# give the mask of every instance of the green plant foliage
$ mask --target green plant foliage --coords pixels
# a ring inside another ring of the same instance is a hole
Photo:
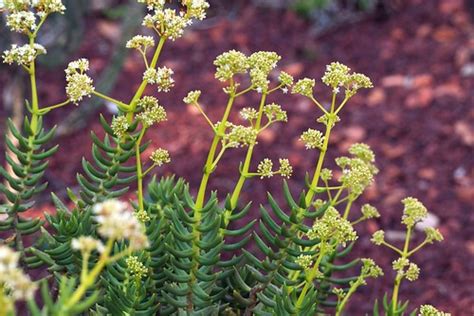
[[[144,94],[150,86],[160,93],[168,93],[174,88],[173,69],[159,65],[160,56],[167,42],[179,39],[188,25],[205,18],[209,3],[203,0],[183,0],[172,4],[159,0],[137,0],[147,6],[150,12],[143,18],[143,26],[150,29],[154,36],[136,35],[124,45],[144,57],[143,81],[127,103],[98,92],[90,73],[87,59],[71,61],[66,70],[66,101],[45,107],[39,101],[36,83],[36,58],[47,51],[37,43],[38,32],[51,13],[63,14],[66,8],[60,0],[43,0],[36,2],[20,0],[3,0],[0,5],[6,12],[7,28],[26,37],[29,43],[22,46],[14,45],[2,55],[7,64],[16,64],[28,73],[31,83],[31,102],[25,105],[29,113],[20,131],[8,120],[8,129],[12,137],[5,138],[10,154],[5,155],[8,168],[0,168],[0,174],[5,181],[0,185],[5,201],[0,207],[0,230],[10,236],[0,242],[0,316],[16,314],[17,301],[25,301],[31,315],[307,315],[328,314],[343,315],[352,295],[370,279],[384,274],[371,258],[347,259],[358,241],[357,224],[381,216],[376,208],[366,203],[355,216],[354,204],[372,183],[377,172],[374,153],[367,144],[352,144],[346,156],[335,158],[339,178],[333,178],[333,170],[326,168],[331,134],[341,120],[339,114],[359,90],[372,88],[371,79],[338,62],[329,63],[321,81],[329,88],[330,101],[327,107],[314,96],[315,79],[303,78],[295,81],[291,75],[281,71],[275,76],[281,56],[273,52],[257,52],[249,55],[233,50],[220,55],[215,59],[216,79],[223,83],[228,102],[220,121],[214,122],[208,117],[200,103],[201,91],[191,91],[182,101],[200,112],[214,134],[198,188],[193,188],[183,179],[152,175],[157,168],[171,162],[172,157],[165,148],[155,147],[147,159],[143,157],[150,143],[146,141],[149,130],[169,118],[159,97]],[[45,215],[45,222],[39,218],[28,219],[22,215],[34,205],[35,198],[47,185],[42,179],[48,165],[48,159],[58,148],[50,145],[56,128],[46,131],[43,127],[43,118],[56,109],[81,102],[91,96],[116,104],[119,113],[110,120],[100,116],[101,133],[92,133],[91,160],[82,159],[82,172],[76,175],[79,190],[65,189],[70,201],[63,201],[54,192],[50,196],[57,212]],[[247,182],[277,176],[291,178],[293,168],[288,158],[255,160],[259,135],[273,124],[284,124],[289,117],[281,105],[268,102],[269,96],[282,92],[306,97],[319,113],[314,127],[302,132],[300,139],[307,149],[317,153],[312,176],[306,175],[304,191],[295,196],[285,179],[281,196],[269,192],[266,203],[258,207],[240,196]],[[408,231],[402,248],[385,241],[383,230],[376,232],[371,240],[377,245],[388,247],[399,256],[392,262],[395,275],[391,298],[386,294],[380,304],[375,300],[373,315],[403,316],[409,309],[409,303],[399,299],[402,280],[415,281],[421,270],[411,259],[412,255],[428,244],[441,241],[443,237],[435,227],[425,229],[425,240],[413,247],[411,237],[415,225],[427,216],[427,209],[416,198],[405,198],[402,221]],[[246,152],[239,169],[239,175],[232,192],[210,191],[207,185],[223,156],[231,150],[242,150]],[[233,124],[231,115],[236,99],[252,92],[260,98],[258,105],[240,110],[243,124]],[[32,281],[22,268],[42,268],[46,276],[43,280]],[[420,309],[420,315],[449,315],[424,304]],[[32,234],[36,242],[25,248],[23,237]],[[258,215],[256,219],[239,223],[254,213]],[[41,297],[34,297],[39,284]],[[137,192],[128,192],[133,185]],[[148,50],[155,50],[151,58]]]

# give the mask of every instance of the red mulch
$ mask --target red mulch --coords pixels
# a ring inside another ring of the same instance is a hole
[[[297,77],[307,76],[320,78],[327,63],[338,60],[371,77],[376,88],[355,97],[341,115],[342,122],[334,131],[330,159],[345,154],[350,143],[365,142],[371,145],[377,155],[377,164],[381,170],[376,183],[360,201],[376,205],[382,213],[382,219],[362,224],[355,254],[373,258],[384,267],[386,278],[370,282],[354,299],[350,315],[361,315],[371,310],[372,302],[367,296],[382,298],[384,291],[390,291],[394,274],[389,266],[394,257],[392,252],[370,245],[370,234],[380,228],[392,231],[400,230],[401,199],[406,196],[417,196],[440,221],[439,227],[446,239],[443,243],[428,246],[413,258],[422,270],[420,280],[413,284],[402,285],[401,299],[410,299],[412,309],[427,302],[456,315],[474,315],[474,170],[473,166],[474,126],[474,74],[474,28],[462,0],[438,1],[411,0],[397,13],[384,20],[368,19],[315,38],[308,23],[301,20],[291,12],[266,10],[244,5],[235,19],[220,18],[206,30],[187,32],[182,40],[167,45],[162,63],[175,69],[177,85],[171,94],[159,95],[169,114],[169,121],[151,131],[153,143],[150,149],[160,146],[169,148],[174,162],[160,171],[166,175],[174,173],[189,180],[192,188],[196,190],[212,134],[204,120],[180,101],[189,90],[200,89],[204,91],[202,99],[212,120],[218,120],[225,106],[226,99],[213,75],[213,59],[224,50],[237,49],[249,53],[259,50],[277,51],[283,58],[280,66]],[[289,123],[272,128],[260,139],[255,159],[288,157],[296,169],[290,182],[295,193],[304,188],[304,173],[314,169],[315,154],[304,150],[298,140],[300,133],[309,127],[315,127],[316,109],[305,100],[297,97],[275,95],[272,99],[283,105],[289,115]],[[52,160],[49,176],[53,190],[63,190],[65,186],[75,186],[74,174],[80,171],[80,158],[84,155],[89,158],[90,140],[86,129],[59,140],[62,149]],[[114,23],[98,20],[91,20],[85,43],[76,57],[89,57],[97,75],[105,65],[114,35]],[[223,194],[232,190],[237,174],[238,163],[243,159],[243,152],[236,151],[224,158],[210,182],[210,188],[217,189]],[[123,76],[112,96],[128,100],[140,81],[141,61],[135,54],[127,60]],[[52,103],[63,98],[63,72],[40,71],[41,98]],[[252,200],[265,203],[265,191],[281,193],[281,180],[250,180],[242,195],[243,201]],[[319,84],[316,95],[327,102],[328,90]],[[238,102],[238,106],[248,106],[258,102],[254,96]],[[88,128],[99,129],[94,116]],[[57,119],[72,109],[58,111]],[[95,45],[100,42],[103,47],[99,52]],[[416,242],[423,238],[418,233]]]

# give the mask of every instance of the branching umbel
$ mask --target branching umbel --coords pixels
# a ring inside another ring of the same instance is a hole
[[[366,203],[356,215],[353,205],[372,182],[377,172],[374,153],[366,144],[353,144],[349,149],[349,156],[336,158],[337,172],[327,168],[326,155],[331,146],[330,137],[340,120],[339,115],[359,90],[373,87],[370,79],[337,62],[329,64],[321,80],[329,89],[329,103],[314,95],[315,79],[305,78],[296,81],[289,73],[278,71],[279,55],[273,52],[258,52],[247,55],[234,49],[215,58],[216,78],[225,86],[223,91],[228,97],[221,119],[215,122],[210,119],[200,101],[201,91],[190,91],[183,102],[198,109],[214,134],[198,188],[191,188],[184,179],[150,177],[161,165],[172,162],[167,149],[157,147],[146,160],[143,155],[149,144],[146,132],[169,118],[159,96],[172,90],[175,84],[172,69],[160,65],[160,57],[168,41],[177,41],[194,21],[204,19],[209,5],[206,0],[181,0],[174,4],[164,0],[139,0],[149,10],[142,22],[147,34],[134,36],[125,46],[139,53],[143,62],[143,79],[128,101],[118,100],[97,90],[89,73],[89,61],[85,59],[71,60],[66,70],[65,101],[45,107],[38,99],[35,62],[37,56],[46,53],[46,49],[36,42],[37,35],[50,14],[65,12],[61,0],[0,0],[0,8],[6,12],[7,28],[24,35],[27,44],[16,44],[2,54],[4,62],[22,67],[30,76],[31,96],[25,106],[28,112],[21,131],[8,121],[8,129],[19,145],[6,138],[6,145],[13,155],[5,156],[13,174],[0,167],[0,173],[8,185],[0,185],[3,201],[0,207],[0,229],[6,238],[0,240],[0,316],[15,314],[15,301],[25,300],[32,315],[270,315],[314,315],[319,313],[343,315],[353,294],[370,279],[384,274],[371,258],[345,259],[358,240],[357,223],[381,216],[373,206]],[[50,158],[59,148],[50,145],[56,129],[45,129],[44,119],[51,111],[72,104],[78,105],[85,97],[95,97],[116,105],[119,113],[111,119],[100,116],[104,137],[92,133],[92,160],[82,159],[83,172],[77,175],[78,192],[66,189],[70,202],[63,202],[53,193],[51,199],[56,209],[55,214],[45,214],[46,223],[39,218],[28,219],[23,214],[33,207],[36,196],[47,187],[42,179]],[[315,126],[303,132],[300,138],[307,149],[317,151],[312,176],[306,175],[304,192],[293,195],[287,181],[283,181],[284,204],[279,204],[274,192],[268,194],[268,203],[258,207],[240,196],[247,182],[278,175],[290,179],[294,170],[286,156],[274,160],[266,158],[259,162],[255,161],[259,138],[266,129],[288,121],[287,111],[271,99],[290,92],[307,98],[314,104],[322,131]],[[386,315],[403,315],[409,304],[399,301],[401,280],[415,280],[421,270],[408,258],[427,244],[443,240],[436,228],[426,228],[426,239],[416,247],[409,248],[414,227],[428,212],[418,200],[406,197],[402,222],[407,228],[406,240],[402,249],[385,241],[383,230],[375,233],[372,240],[393,250],[401,257],[392,263],[396,274],[391,300],[384,296],[382,307]],[[209,191],[209,180],[226,154],[244,149],[245,153],[239,168],[239,176],[231,192]],[[252,93],[258,95],[259,103],[240,110],[241,122],[231,122],[236,100]],[[32,281],[22,268],[44,268],[51,276],[39,281]],[[420,307],[420,315],[447,315],[428,305]],[[240,226],[236,221],[259,209],[261,216]],[[24,236],[36,234],[36,243],[26,246]],[[129,203],[122,200],[132,184],[137,188],[135,194],[128,194]],[[145,95],[148,87],[154,87],[158,95]],[[35,299],[34,293],[39,286],[42,299]],[[258,248],[256,252],[246,245],[251,241]],[[376,300],[373,313],[379,316],[379,306]]]

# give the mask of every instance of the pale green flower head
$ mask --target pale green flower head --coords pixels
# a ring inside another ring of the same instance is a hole
[[[313,260],[311,255],[299,255],[294,262],[303,268],[305,270],[310,270],[313,264]]]
[[[143,80],[147,82],[147,83],[151,85],[157,83],[157,70],[153,68],[149,68],[145,70],[143,74]]]
[[[214,62],[214,64],[216,67],[216,72],[215,77],[220,81],[225,82],[230,80],[234,75],[247,73],[249,66],[248,59],[243,53],[233,50],[222,54],[218,56]]]
[[[305,145],[306,149],[322,149],[324,144],[325,138],[321,132],[317,130],[313,129],[308,129],[307,131],[303,132],[303,133],[300,138],[300,139]]]
[[[3,0],[3,7],[8,11],[13,12],[26,11],[30,8],[31,2],[30,0]]]
[[[260,175],[261,179],[265,178],[265,177],[269,178],[273,176],[274,175],[273,170],[273,163],[270,159],[266,158],[264,160],[259,163],[257,169],[257,173]]]
[[[440,231],[438,229],[431,227],[427,227],[424,231],[426,235],[426,240],[428,243],[432,243],[435,241],[440,242],[444,240],[444,238]]]
[[[256,142],[257,135],[257,131],[253,128],[240,125],[235,125],[227,121],[226,128],[230,130],[224,136],[222,140],[224,146],[228,148],[236,148],[250,145]]]
[[[280,157],[279,161],[280,167],[278,172],[279,172],[282,177],[285,177],[289,179],[292,175],[293,172],[293,168],[290,163],[288,159],[281,159]]]
[[[451,316],[451,314],[449,313],[444,312],[440,311],[431,305],[421,305],[420,308],[418,316]]]
[[[268,91],[268,86],[270,82],[268,78],[271,71],[276,68],[278,62],[282,57],[274,52],[269,52],[261,51],[252,54],[248,59],[250,70],[250,77],[253,87],[260,93]]]
[[[204,20],[206,17],[206,12],[207,10],[210,6],[208,2],[204,0],[183,0],[182,2],[187,8],[187,13],[186,13],[190,18],[194,18],[198,20]]]
[[[332,170],[325,168],[324,167],[321,171],[320,176],[323,181],[328,181],[332,179],[333,173],[332,175]]]
[[[364,88],[373,88],[373,85],[370,79],[370,78],[365,75],[358,73],[353,73],[349,78],[345,84],[346,90],[345,95],[346,93],[346,98],[349,98],[356,94],[359,89]]]
[[[169,9],[155,10],[153,14],[147,14],[144,19],[142,24],[146,27],[155,30],[162,38],[166,38],[174,41],[182,36],[184,32],[185,27],[191,23],[190,19],[183,15],[176,12],[176,10],[167,8]]]
[[[126,43],[126,48],[135,49],[140,50],[138,51],[146,52],[147,48],[155,46],[155,42],[153,37],[151,36],[136,35]]]
[[[247,108],[243,108],[239,113],[239,114],[241,117],[243,119],[247,121],[252,122],[258,118],[258,113],[254,108],[248,107]]]
[[[95,89],[93,85],[93,80],[86,73],[89,69],[89,61],[86,59],[81,59],[74,61],[70,62],[66,70],[66,79],[67,83],[66,88],[66,93],[68,96],[70,101],[76,104],[83,100],[84,97],[90,97]]]
[[[129,257],[125,259],[125,260],[127,267],[127,271],[130,275],[139,279],[141,279],[147,276],[148,272],[148,268],[141,262],[137,256],[129,256]]]
[[[380,216],[380,214],[377,209],[373,206],[369,204],[364,204],[361,209],[361,213],[362,213],[364,218],[368,219],[375,218],[379,218]]]
[[[183,99],[183,102],[187,104],[194,104],[198,103],[198,101],[201,95],[201,91],[200,90],[196,90],[194,91],[190,91],[187,96]]]
[[[7,15],[6,20],[6,24],[10,29],[11,31],[26,34],[31,33],[35,31],[37,27],[36,22],[36,17],[34,13],[29,11],[20,11],[18,12],[14,12]]]
[[[154,164],[158,166],[162,166],[164,164],[170,163],[171,161],[170,156],[168,151],[162,148],[160,148],[156,150],[151,154],[150,159]]]
[[[156,70],[156,83],[158,87],[158,92],[168,92],[170,91],[172,87],[174,87],[175,82],[172,76],[175,72],[173,70],[167,67],[161,67]]]
[[[418,266],[414,263],[410,263],[406,272],[405,271],[405,275],[406,279],[412,282],[418,279],[419,278],[420,270]]]
[[[307,232],[308,239],[320,239],[322,243],[330,240],[334,240],[338,244],[344,245],[348,242],[357,240],[357,235],[349,221],[341,217],[338,211],[333,207],[329,207],[321,218],[316,220],[311,230]]]
[[[349,190],[351,195],[355,196],[359,196],[368,186],[372,184],[374,180],[374,176],[378,173],[378,169],[371,163],[369,163],[359,158],[354,158],[340,157],[336,159],[336,163],[342,170],[343,174],[339,180],[342,184],[345,187]]]
[[[323,83],[335,89],[339,87],[343,86],[347,83],[350,78],[349,72],[350,68],[345,65],[338,62],[333,62],[326,66],[326,71],[322,79]]]
[[[379,277],[384,275],[383,270],[375,263],[373,259],[367,258],[362,258],[361,260],[363,264],[362,268],[361,269],[361,276],[364,278],[370,277],[375,278]]]
[[[292,94],[299,94],[308,97],[313,97],[313,90],[316,83],[314,79],[305,78],[298,81],[297,81],[292,90]]]
[[[395,260],[392,263],[393,270],[397,271],[398,272],[403,271],[405,268],[406,267],[410,265],[410,261],[406,258],[399,258]]]
[[[294,85],[294,77],[289,74],[285,72],[282,71],[280,74],[278,79],[279,81],[283,86],[283,87],[287,89],[286,92],[288,92],[288,88]]]
[[[32,62],[36,59],[36,57],[42,54],[47,54],[46,49],[42,45],[38,44],[34,44],[32,48],[29,44],[27,44],[20,46],[13,44],[9,50],[4,51],[3,56],[3,62],[10,65],[14,63],[21,66],[29,67]]]
[[[154,124],[162,122],[167,120],[167,115],[165,109],[161,106],[156,98],[151,96],[146,96],[138,101],[138,107],[141,108],[141,112],[136,116],[142,123],[146,128],[150,127]]]
[[[367,162],[374,162],[375,160],[375,155],[373,151],[371,149],[369,145],[362,143],[358,143],[351,145],[349,149],[349,153]]]
[[[418,199],[411,197],[406,198],[402,200],[404,207],[402,219],[402,223],[408,227],[412,227],[418,222],[422,220],[427,217],[428,212],[426,208]]]
[[[383,230],[379,230],[374,233],[373,233],[371,241],[376,245],[382,245],[384,243],[385,239],[385,232]]]
[[[112,121],[111,127],[113,131],[115,136],[122,138],[126,135],[130,126],[128,121],[126,117],[123,115],[115,117],[114,117]]]
[[[281,106],[275,103],[270,103],[272,104],[265,105],[263,109],[263,111],[269,121],[274,122],[280,121],[285,122],[289,121],[288,120],[288,119],[286,111],[282,110]]]

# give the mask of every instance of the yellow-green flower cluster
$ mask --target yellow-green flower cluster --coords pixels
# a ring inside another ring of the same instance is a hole
[[[103,237],[119,241],[124,240],[128,240],[129,244],[129,249],[133,251],[146,248],[149,244],[147,237],[144,232],[144,228],[142,225],[129,209],[127,204],[116,200],[107,200],[94,206],[93,211],[96,222],[99,224],[98,233]]]
[[[239,113],[239,114],[242,118],[243,119],[247,121],[252,122],[258,118],[258,113],[254,108],[246,107],[248,108],[243,108]]]
[[[250,68],[250,77],[252,86],[256,91],[260,93],[267,92],[270,81],[269,81],[268,77],[271,71],[276,68],[278,62],[282,57],[274,52],[261,51],[252,54],[248,59],[248,63]]]
[[[400,258],[392,262],[392,265],[393,269],[397,272],[397,276],[401,278],[401,277],[405,277],[408,280],[412,282],[418,279],[420,273],[420,269],[419,268],[416,264],[411,262],[406,258]]]
[[[365,219],[378,218],[380,217],[380,214],[377,209],[373,206],[369,204],[364,204],[361,209],[361,212],[362,214]]]
[[[198,103],[198,101],[201,95],[201,91],[200,90],[196,90],[194,91],[190,91],[187,96],[183,99],[183,102],[187,104],[194,104]]]
[[[277,121],[287,122],[288,120],[287,114],[286,111],[282,110],[281,106],[275,103],[270,103],[272,104],[265,105],[263,109],[263,111],[270,123],[271,122],[279,122]]]
[[[427,227],[424,231],[426,235],[426,242],[428,243],[432,243],[435,241],[440,242],[444,240],[444,238],[440,231],[438,229],[431,227]]]
[[[368,162],[374,162],[375,160],[375,155],[374,153],[368,145],[363,143],[354,143],[349,149],[349,153],[356,157]]]
[[[173,70],[167,67],[161,67],[156,70],[156,83],[158,87],[158,92],[169,92],[172,87],[174,87],[175,80],[171,77],[174,73],[174,71]]]
[[[306,78],[297,81],[292,90],[292,94],[299,94],[308,97],[313,97],[313,90],[316,83],[314,79]]]
[[[148,48],[151,47],[155,46],[155,42],[153,38],[154,37],[149,36],[137,35],[125,43],[127,48],[136,49],[142,52],[143,53],[145,53]]]
[[[428,214],[426,207],[417,199],[412,197],[408,197],[402,200],[404,207],[402,219],[402,223],[408,227],[412,227],[418,222],[424,219]]]
[[[277,171],[273,171],[273,163],[270,159],[266,158],[260,162],[257,168],[257,172],[261,179],[265,178],[265,177],[269,178],[277,174],[281,175],[283,177],[290,178],[293,172],[293,169],[288,159],[281,159],[280,157],[279,162],[280,166],[278,170]]]
[[[364,88],[372,88],[373,84],[369,78],[363,74],[355,73],[350,74],[350,68],[345,65],[338,62],[333,62],[326,67],[326,71],[322,79],[323,83],[333,88],[333,93],[338,94],[340,91],[340,87],[344,87],[345,89],[346,98],[352,97],[359,89]]]
[[[194,18],[198,20],[204,20],[206,17],[206,12],[207,10],[210,6],[208,2],[204,0],[182,0],[183,4],[187,7],[187,10],[186,15],[192,18]]]
[[[309,239],[319,239],[323,242],[327,242],[333,240],[338,244],[344,245],[348,242],[357,240],[357,235],[352,226],[350,222],[340,216],[339,212],[333,207],[329,207],[321,218],[316,220],[311,230],[308,231],[307,235]]]
[[[86,59],[80,59],[69,63],[69,64],[65,72],[66,72],[66,79],[67,83],[66,88],[66,93],[70,101],[76,104],[80,102],[86,96],[90,97],[95,89],[93,85],[93,80],[86,73],[89,69],[89,61]]]
[[[31,63],[35,60],[37,56],[42,54],[46,54],[46,49],[42,45],[38,44],[31,45],[27,44],[21,46],[15,45],[17,44],[13,44],[9,50],[4,51],[3,56],[3,62],[10,65],[15,63],[21,66],[29,67]]]
[[[20,255],[7,246],[0,245],[0,288],[4,288],[8,296],[13,302],[19,300],[28,300],[33,298],[37,287],[35,283],[32,282],[28,275],[23,272],[19,266],[19,261]],[[6,308],[8,307],[2,306],[1,308]]]
[[[143,80],[147,82],[149,84],[156,84],[157,82],[157,70],[153,68],[148,68],[144,71],[143,76]]]
[[[280,83],[282,86],[282,90],[284,94],[288,93],[288,88],[290,88],[294,83],[294,77],[287,73],[282,71],[279,76],[278,79]]]
[[[143,21],[143,26],[150,28],[156,31],[160,36],[160,37],[170,39],[174,41],[182,36],[184,32],[185,27],[191,23],[191,20],[187,18],[183,13],[177,13],[176,10],[167,8],[165,9],[155,10],[153,14],[147,14]]]
[[[23,12],[27,12],[31,9],[35,9],[38,16],[42,18],[49,14],[54,13],[59,13],[63,14],[66,9],[61,0],[2,0],[0,3],[0,9],[6,9],[9,14],[13,14]]]
[[[215,59],[214,64],[216,66],[216,70],[215,77],[220,81],[224,82],[228,81],[235,75],[239,74],[243,74],[247,72],[249,68],[249,64],[246,55],[242,53],[235,50],[231,50],[220,55]]]
[[[313,263],[312,256],[310,255],[299,255],[294,262],[303,268],[304,270],[308,270],[312,267]]]
[[[385,232],[383,230],[379,230],[374,233],[373,233],[371,241],[376,245],[382,245],[384,243],[385,239]]]
[[[121,138],[125,136],[130,126],[128,121],[126,117],[122,115],[113,118],[111,126],[112,130],[113,131],[115,136]]]
[[[266,158],[264,160],[260,162],[257,168],[257,171],[261,178],[262,180],[264,177],[268,177],[269,178],[273,176],[273,163],[270,159]]]
[[[451,316],[451,314],[449,313],[444,312],[440,311],[431,305],[421,305],[420,308],[418,316]]]
[[[104,246],[102,242],[101,241],[90,236],[79,236],[81,237],[72,239],[71,244],[72,249],[80,251],[83,254],[89,254],[94,251],[101,253],[104,251]]]
[[[279,174],[283,177],[290,178],[293,172],[293,168],[290,163],[288,159],[284,159],[280,158],[279,161],[280,167],[278,171]]]
[[[224,134],[222,139],[223,147],[230,148],[235,148],[252,145],[256,142],[257,135],[257,131],[251,127],[247,127],[240,125],[235,125],[227,121],[226,125],[226,129],[230,130]]]
[[[160,148],[156,150],[151,154],[150,159],[156,166],[161,166],[164,164],[170,163],[171,161],[170,156],[168,151],[162,148]]]
[[[137,114],[137,119],[141,121],[145,128],[149,127],[156,123],[159,123],[167,119],[167,115],[165,109],[161,106],[156,98],[152,96],[146,96],[139,100],[137,105],[141,109],[141,113]]]
[[[127,270],[130,275],[139,279],[141,279],[147,276],[148,272],[148,270],[146,266],[141,262],[137,256],[129,256],[125,261],[127,266]]]
[[[317,130],[313,129],[308,129],[307,131],[303,132],[303,133],[300,138],[300,139],[305,145],[306,149],[322,149],[324,144],[325,138],[321,132]]]
[[[325,168],[324,167],[321,171],[320,176],[323,181],[327,181],[331,180],[333,175],[332,174],[332,170]]]
[[[367,145],[359,144],[354,144],[348,151],[356,154],[356,158],[340,157],[336,159],[336,164],[343,170],[343,174],[339,180],[350,192],[351,195],[356,196],[362,194],[366,187],[368,187],[374,181],[374,177],[378,172],[378,170],[373,163],[375,159],[375,157],[373,153]]]
[[[366,258],[362,258],[361,260],[363,264],[362,268],[361,269],[361,276],[364,278],[370,277],[375,278],[379,277],[384,275],[383,270],[372,260],[374,259]]]

